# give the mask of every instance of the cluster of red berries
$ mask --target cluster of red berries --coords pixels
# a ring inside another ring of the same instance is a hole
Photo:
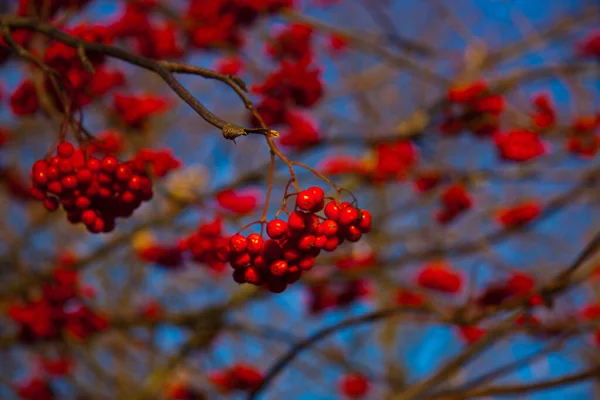
[[[252,390],[259,386],[262,383],[263,377],[262,373],[253,366],[243,363],[237,363],[229,368],[223,370],[213,371],[209,373],[208,380],[219,389],[222,393],[228,393],[234,390]]]
[[[73,224],[81,222],[93,233],[110,232],[114,229],[116,217],[129,217],[142,202],[150,200],[153,195],[151,179],[147,176],[145,163],[133,161],[122,163],[116,158],[110,155],[100,159],[93,157],[86,158],[83,149],[76,149],[70,142],[61,142],[57,148],[56,156],[36,161],[32,167],[31,176],[32,183],[31,194],[34,198],[42,202],[49,211],[55,211],[61,204],[66,212],[68,220]]]
[[[308,271],[314,266],[316,258],[322,250],[332,252],[346,240],[356,243],[366,233],[371,231],[372,217],[368,211],[355,208],[351,203],[340,203],[329,201],[325,206],[325,197],[322,188],[313,186],[298,193],[296,200],[296,210],[289,214],[288,220],[275,219],[268,222],[266,231],[270,239],[264,240],[260,234],[243,235],[237,234],[230,238],[228,245],[219,250],[219,257],[224,261],[228,261],[234,270],[233,275],[234,280],[239,283],[250,283],[258,286],[266,284],[269,290],[276,293],[284,292],[288,284],[292,284],[299,280],[303,271]],[[325,218],[316,215],[324,209]]]
[[[41,294],[39,298],[23,303],[19,302],[12,304],[9,309],[9,315],[12,320],[19,325],[19,339],[24,342],[33,342],[59,339],[66,333],[77,339],[84,339],[95,333],[106,330],[110,324],[107,319],[87,306],[82,299],[89,295],[85,287],[80,286],[78,271],[65,266],[59,266],[53,270],[52,279],[42,287]]]

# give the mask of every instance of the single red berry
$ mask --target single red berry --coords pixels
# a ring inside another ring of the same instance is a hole
[[[60,174],[58,167],[54,166],[49,166],[47,170],[47,174],[48,180],[53,181],[59,180]]]
[[[37,188],[33,187],[32,187],[29,192],[32,198],[36,199],[37,200],[42,201],[46,198],[46,194],[41,190]]]
[[[130,167],[124,164],[122,164],[117,167],[115,174],[115,176],[119,181],[123,182],[127,182],[132,178],[133,174]]]
[[[287,272],[288,268],[288,263],[284,260],[279,260],[272,263],[271,262],[270,269],[271,273],[276,276],[282,276]]]
[[[304,252],[308,251],[314,247],[315,245],[316,237],[312,235],[306,235],[301,238],[298,242],[298,249]]]
[[[325,207],[325,208],[324,212],[327,218],[334,221],[338,221],[339,216],[341,211],[339,205],[334,201],[329,201]]]
[[[289,242],[284,245],[283,249],[283,258],[287,261],[293,261],[297,260],[302,256],[302,252],[300,251],[295,243],[294,243]]]
[[[296,207],[302,210],[306,211],[310,211],[317,203],[314,195],[312,191],[307,190],[303,190],[298,193],[296,200]]]
[[[76,175],[77,177],[78,182],[83,185],[87,185],[91,183],[93,179],[93,175],[91,171],[87,168],[83,168],[78,170]]]
[[[361,210],[359,222],[358,224],[358,228],[364,233],[368,233],[371,231],[372,227],[372,216],[370,212],[365,210]]]
[[[340,243],[340,239],[336,236],[333,237],[329,238],[328,237],[327,241],[323,247],[323,250],[330,252],[334,251],[339,245]]]
[[[98,233],[103,232],[104,228],[105,228],[105,224],[104,220],[100,218],[96,218],[92,227],[88,226],[88,229],[93,233]]]
[[[276,219],[268,222],[267,227],[267,233],[270,238],[275,239],[280,239],[286,235],[287,231],[287,224],[284,220]]]
[[[101,164],[101,169],[105,172],[111,174],[115,172],[119,165],[119,161],[113,156],[106,156],[102,159]]]
[[[81,218],[82,222],[87,226],[89,226],[93,225],[97,217],[95,211],[91,210],[87,210],[82,213]]]
[[[355,225],[351,225],[345,229],[345,237],[348,241],[352,242],[356,242],[359,241],[362,236],[362,231]]]
[[[61,179],[61,183],[64,189],[69,190],[74,190],[78,185],[79,184],[77,179],[75,175],[69,175],[67,176],[66,176]]]
[[[359,217],[359,214],[355,207],[349,206],[340,211],[339,219],[339,223],[342,225],[350,225],[354,223]]]
[[[32,169],[32,171],[46,171],[49,165],[47,161],[45,160],[38,160],[33,164]]]
[[[111,187],[113,183],[113,178],[111,175],[104,172],[100,172],[96,175],[96,179],[98,183],[102,186],[107,187]]]
[[[294,265],[293,266],[289,266],[288,270],[284,276],[283,279],[286,284],[292,284],[296,282],[301,278],[302,272],[298,266]]]
[[[47,170],[39,170],[33,172],[33,180],[35,184],[42,187],[46,185],[48,181]]]
[[[256,256],[253,261],[253,266],[258,270],[265,270],[268,266],[268,264],[266,258],[262,255],[260,254]]]
[[[311,269],[315,264],[315,258],[310,256],[304,256],[298,261],[298,265],[302,270],[307,271]]]
[[[101,163],[100,160],[94,157],[92,157],[88,159],[86,163],[86,166],[89,170],[93,172],[97,172],[99,171],[101,167]]]
[[[251,265],[252,261],[251,257],[248,253],[244,252],[242,253],[237,253],[232,255],[232,259],[230,263],[233,268],[236,269],[245,268]]]
[[[248,241],[246,237],[240,234],[236,234],[231,237],[229,241],[230,250],[236,253],[240,253],[245,252],[248,246]]]
[[[57,181],[51,181],[47,186],[48,191],[52,193],[57,195],[62,193],[63,189],[61,183]]]
[[[57,149],[57,153],[59,157],[64,158],[68,158],[72,156],[74,152],[74,147],[71,143],[64,141],[58,145]]]
[[[318,216],[312,213],[309,213],[305,215],[305,225],[306,223],[305,233],[309,234],[316,235],[318,234],[318,230],[320,225],[320,221]]]
[[[121,195],[121,200],[125,203],[131,204],[132,203],[136,202],[137,198],[135,194],[130,191],[126,190],[128,191],[124,191]]]
[[[247,283],[250,283],[258,286],[262,284],[262,277],[259,272],[255,268],[251,267],[249,267],[245,270],[244,274],[244,278]]]
[[[309,191],[313,194],[315,204],[311,207],[310,211],[314,213],[318,212],[322,210],[324,206],[324,198],[325,194],[323,190],[319,187],[315,186],[313,186],[306,189]]]
[[[324,235],[321,235],[316,237],[314,248],[322,249],[325,245],[328,239],[328,237]]]
[[[81,196],[77,198],[76,203],[76,207],[79,209],[88,209],[91,204],[91,202],[89,198],[84,196]]]
[[[369,382],[366,377],[359,373],[353,373],[344,376],[341,380],[339,384],[339,389],[344,395],[353,399],[363,398],[369,391]]]
[[[269,239],[264,242],[263,247],[263,253],[265,257],[266,258],[270,260],[275,260],[281,258],[282,253],[282,249],[280,245],[274,240],[273,239]]]
[[[72,161],[69,159],[60,159],[58,166],[58,167],[60,174],[65,175],[70,174],[74,171],[74,167]]]
[[[54,197],[47,197],[46,199],[45,197],[43,204],[44,206],[48,211],[53,212],[57,210],[59,206],[59,204],[58,200]]]
[[[328,219],[327,219],[320,224],[318,232],[320,235],[324,235],[328,237],[331,237],[336,235],[338,231],[338,225],[335,221]]]
[[[287,287],[287,285],[283,280],[279,279],[274,279],[277,277],[270,278],[267,284],[268,290],[272,292],[273,293],[280,293],[284,292]]]
[[[255,254],[253,255],[259,254],[262,250],[263,245],[263,241],[262,237],[258,234],[250,234],[247,239],[248,244],[247,247],[247,251],[251,254]]]
[[[52,166],[56,166],[57,168],[61,160],[61,158],[57,156],[54,156],[50,158],[49,163]]]
[[[133,176],[132,176],[128,183],[128,187],[130,190],[137,191],[141,190],[142,186],[142,177],[138,176],[139,175],[135,175]]]
[[[305,228],[306,227],[305,222],[305,215],[303,212],[299,211],[294,211],[289,215],[288,220],[288,228],[289,230],[294,232],[295,233],[301,233]]]
[[[245,276],[245,270],[243,269],[236,269],[235,271],[234,269],[232,276],[233,278],[236,283],[241,284],[246,283]]]

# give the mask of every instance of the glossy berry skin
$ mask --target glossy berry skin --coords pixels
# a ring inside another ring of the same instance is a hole
[[[255,255],[260,253],[262,249],[263,245],[263,240],[261,236],[257,234],[250,234],[247,239],[247,250],[250,254],[254,254]]]
[[[361,210],[358,224],[358,228],[363,232],[361,233],[368,233],[371,231],[372,227],[372,217],[369,211],[365,210]]]
[[[315,204],[311,207],[310,211],[314,213],[316,213],[324,209],[324,199],[325,193],[320,187],[314,186],[307,188],[307,191],[311,192],[313,194],[314,202]]]
[[[270,238],[275,239],[281,239],[286,235],[288,227],[286,222],[282,220],[276,219],[268,222],[267,227],[267,233]]]
[[[340,208],[338,204],[334,201],[329,201],[326,205],[324,211],[325,214],[328,219],[332,220],[337,222],[339,218],[341,209]]]
[[[355,207],[351,207],[353,206],[348,206],[340,211],[339,219],[339,223],[346,226],[352,224],[357,221],[358,217],[359,219],[359,214]]]
[[[283,260],[279,260],[272,263],[271,262],[270,268],[270,272],[275,276],[284,276],[288,269],[288,264],[287,262]]]
[[[369,382],[366,377],[359,373],[353,373],[344,376],[340,381],[339,386],[339,391],[344,395],[352,399],[357,399],[362,398],[368,394],[369,388]]]
[[[304,252],[306,252],[313,248],[315,245],[316,237],[312,235],[306,235],[301,238],[298,243],[298,249]]]
[[[291,231],[301,233],[306,228],[305,219],[305,214],[300,211],[294,211],[289,215],[288,220],[288,229]]]
[[[110,174],[114,173],[117,169],[119,164],[119,162],[115,157],[111,156],[107,156],[102,159],[101,164],[101,169],[105,172]]]
[[[318,233],[327,237],[331,237],[336,235],[338,231],[338,225],[335,221],[331,220],[325,220],[320,224]]]
[[[74,152],[74,147],[71,143],[67,142],[62,142],[58,145],[57,150],[57,155],[62,158],[68,158],[72,156]]]
[[[248,246],[248,242],[247,238],[240,234],[236,234],[231,237],[229,243],[230,248],[232,252],[236,253],[240,253],[245,252]]]
[[[313,192],[308,190],[303,190],[298,193],[296,200],[296,207],[304,211],[311,211],[311,209],[317,205],[317,200]]]

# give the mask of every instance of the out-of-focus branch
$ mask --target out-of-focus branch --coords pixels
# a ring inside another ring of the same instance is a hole
[[[234,89],[239,96],[244,88],[240,83],[239,79],[202,68],[172,62],[158,61],[132,53],[114,46],[86,41],[70,35],[48,24],[35,19],[18,17],[11,15],[0,15],[0,24],[15,29],[30,29],[72,47],[90,52],[100,53],[129,63],[154,72],[162,78],[172,90],[205,120],[212,125],[222,130],[224,137],[231,140],[252,133],[276,137],[278,132],[262,128],[250,128],[242,127],[222,119],[210,111],[197,99],[174,77],[173,73],[184,72],[222,81]]]

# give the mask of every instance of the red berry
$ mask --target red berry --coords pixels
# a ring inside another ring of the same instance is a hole
[[[247,283],[250,283],[258,286],[262,284],[262,278],[258,271],[254,268],[253,267],[249,267],[245,270],[244,274],[244,278]]]
[[[125,203],[126,203],[130,204],[135,202],[137,199],[136,195],[130,191],[124,191],[121,196],[121,200]]]
[[[296,282],[301,278],[302,272],[299,267],[294,265],[289,267],[288,270],[284,276],[284,282],[287,284],[292,284]]]
[[[368,233],[371,231],[372,227],[372,217],[369,211],[363,210],[361,210],[360,217],[358,225],[359,229],[364,233]]]
[[[338,224],[334,221],[329,219],[324,221],[320,224],[318,233],[322,235],[324,235],[328,237],[331,237],[336,235],[338,231]]]
[[[58,167],[60,174],[65,175],[70,174],[74,171],[74,167],[73,164],[70,159],[60,159],[58,166]]]
[[[51,212],[58,210],[59,204],[58,200],[54,197],[47,197],[46,199],[45,197],[43,204],[46,209]]]
[[[74,190],[78,185],[78,181],[75,175],[70,175],[66,176],[61,179],[61,183],[64,189],[69,190]]]
[[[64,158],[68,158],[72,156],[74,152],[74,147],[71,143],[64,141],[58,145],[57,149],[57,153],[59,157]]]
[[[355,242],[359,241],[362,236],[362,231],[355,225],[350,225],[350,226],[346,228],[345,235],[346,239],[351,242]]]
[[[76,175],[77,177],[78,182],[83,185],[87,185],[91,183],[93,179],[93,175],[91,171],[87,168],[83,168],[78,170]]]
[[[234,269],[245,268],[251,265],[252,261],[251,257],[248,253],[244,252],[245,253],[239,253],[232,255],[232,259],[230,263],[231,265]]]
[[[316,238],[314,247],[320,249],[324,247],[329,237],[322,235],[317,237]]]
[[[36,185],[44,187],[48,181],[47,170],[43,170],[39,169],[41,170],[35,171],[33,173],[33,180]]]
[[[139,175],[135,175],[129,180],[128,185],[128,187],[130,190],[137,191],[141,190],[142,186],[142,177],[138,176]]]
[[[317,235],[320,224],[320,220],[315,214],[311,213],[310,213],[305,215],[305,222],[306,226],[305,233],[310,234]]]
[[[229,262],[231,253],[228,244],[226,246],[222,246],[217,249],[216,255],[218,260],[222,262]]]
[[[313,186],[307,189],[307,190],[311,192],[313,195],[315,204],[311,207],[310,211],[314,213],[318,212],[322,210],[324,206],[324,192],[321,188],[316,186]]]
[[[82,213],[81,218],[82,222],[87,226],[89,226],[93,225],[97,217],[95,211],[91,210],[87,210]]]
[[[239,284],[241,284],[246,283],[245,276],[245,270],[243,269],[235,269],[232,275],[235,282]]]
[[[327,218],[334,221],[338,221],[339,215],[341,210],[340,209],[339,205],[334,201],[329,201],[325,207],[325,208],[324,212]]]
[[[76,203],[76,207],[79,209],[88,209],[91,204],[91,202],[89,198],[84,196],[81,196],[77,198]]]
[[[254,259],[253,262],[254,267],[259,270],[264,270],[267,268],[268,264],[266,258],[262,255],[258,254]]]
[[[273,293],[282,293],[287,288],[287,284],[283,281],[280,279],[275,279],[275,277],[269,279],[267,286],[269,291]]]
[[[91,171],[93,172],[97,172],[100,170],[101,166],[100,160],[94,157],[92,157],[88,159],[86,163],[86,167]]]
[[[32,187],[29,192],[32,198],[36,199],[37,200],[42,201],[46,198],[46,194],[38,188]]]
[[[59,179],[60,173],[58,167],[54,166],[49,166],[47,170],[47,174],[48,180],[54,181],[58,179]]]
[[[268,222],[267,227],[267,233],[270,238],[275,239],[281,239],[287,232],[287,224],[284,220],[276,219]]]
[[[262,250],[263,245],[263,241],[262,237],[258,234],[250,234],[247,239],[248,244],[247,247],[247,251],[251,254],[259,254]]]
[[[61,194],[63,190],[61,183],[56,181],[51,181],[47,186],[48,191],[54,194]]]
[[[323,247],[323,250],[330,252],[334,251],[339,245],[340,243],[340,239],[336,236],[329,238]]]
[[[246,237],[240,234],[236,234],[231,237],[229,241],[230,250],[236,253],[240,253],[245,252],[248,246],[248,241]]]
[[[288,228],[290,231],[294,231],[294,233],[301,233],[305,228],[306,227],[305,222],[305,215],[303,212],[299,211],[294,211],[289,215],[288,220]]]
[[[106,156],[102,159],[101,164],[101,169],[105,172],[111,174],[115,172],[119,165],[119,161],[113,156]]]
[[[342,225],[350,225],[354,223],[359,217],[359,214],[356,208],[352,207],[353,206],[348,206],[340,211],[339,218],[339,223]]]
[[[281,247],[275,240],[269,239],[264,242],[263,247],[263,253],[265,257],[266,258],[270,260],[275,260],[281,257],[282,253],[282,249]]]
[[[288,263],[284,260],[279,260],[272,263],[271,262],[270,269],[271,273],[276,276],[282,276],[287,272],[288,268]]]
[[[302,256],[302,252],[298,249],[294,243],[288,242],[283,248],[283,258],[287,261],[293,261],[297,260]]]
[[[311,270],[315,263],[315,258],[310,256],[304,256],[298,261],[298,265],[301,269],[306,271]]]
[[[32,171],[43,171],[47,170],[48,166],[49,166],[48,162],[45,160],[38,160],[33,164],[32,169]]]
[[[349,397],[355,399],[363,397],[368,393],[369,389],[369,382],[366,377],[359,373],[352,373],[344,376],[339,384],[339,389],[344,395]]]
[[[302,210],[306,211],[310,211],[317,203],[317,201],[312,191],[307,190],[303,190],[298,193],[296,200],[296,207]]]
[[[316,237],[312,235],[306,235],[301,238],[298,243],[298,249],[304,252],[308,251],[314,247],[315,245]]]
[[[115,174],[116,178],[120,181],[124,182],[128,182],[131,178],[133,174],[130,167],[126,165],[122,164],[117,167]]]

